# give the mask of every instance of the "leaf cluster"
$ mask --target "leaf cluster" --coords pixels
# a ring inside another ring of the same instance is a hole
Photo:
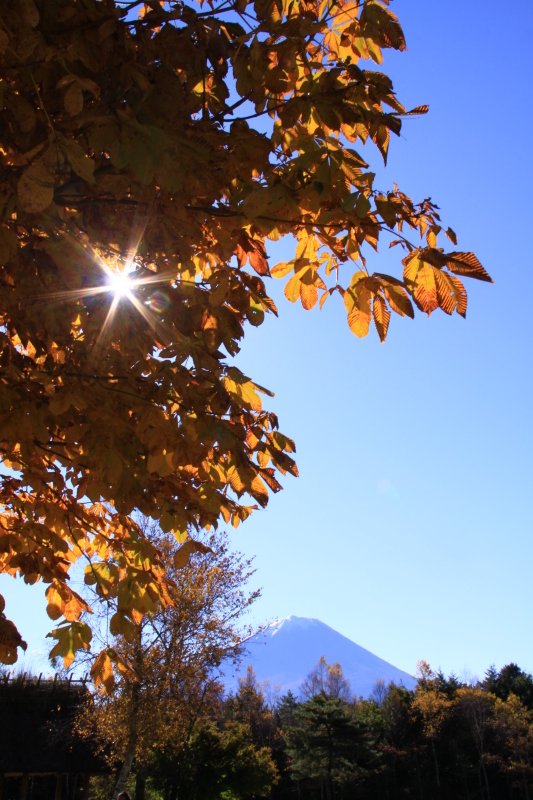
[[[466,313],[463,276],[491,280],[474,255],[441,247],[443,235],[456,244],[454,231],[443,228],[437,208],[428,198],[417,204],[398,189],[386,193],[374,188],[374,175],[356,148],[372,141],[386,162],[391,134],[400,135],[403,117],[426,113],[425,105],[406,112],[386,74],[368,67],[369,59],[380,65],[385,49],[406,50],[402,29],[386,0],[214,0],[202,6],[181,2],[122,3],[116,0],[3,0],[0,17],[0,456],[6,471],[0,478],[0,571],[47,583],[48,615],[59,621],[54,652],[70,664],[76,651],[92,647],[87,604],[68,579],[74,564],[84,562],[86,582],[105,600],[114,599],[129,625],[171,602],[165,555],[147,540],[133,515],[137,509],[183,542],[187,535],[225,522],[236,526],[281,487],[279,477],[296,471],[293,441],[279,432],[277,416],[263,408],[261,396],[271,394],[226,360],[236,355],[247,324],[256,326],[277,309],[266,291],[266,278],[289,276],[284,295],[310,309],[337,293],[343,298],[349,326],[356,336],[366,336],[372,320],[383,342],[393,313],[412,317],[415,310]],[[377,248],[382,233],[406,251],[401,278],[368,271],[365,252]],[[266,243],[291,234],[298,238],[294,259],[269,269]],[[121,298],[109,281],[129,273],[129,288]],[[1,659],[11,659],[18,640],[10,634],[0,652]],[[103,653],[99,670],[106,684],[111,656]]]

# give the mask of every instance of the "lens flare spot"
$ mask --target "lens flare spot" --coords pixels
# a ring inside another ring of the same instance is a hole
[[[155,313],[161,313],[169,304],[169,299],[167,295],[163,292],[159,291],[154,291],[150,297],[150,306]]]
[[[384,478],[378,482],[377,486],[377,490],[379,494],[389,497],[393,499],[399,499],[399,493],[393,485],[390,479]]]

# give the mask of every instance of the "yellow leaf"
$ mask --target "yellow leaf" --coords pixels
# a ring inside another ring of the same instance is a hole
[[[59,656],[63,656],[64,665],[67,670],[74,660],[75,654],[79,649],[89,650],[92,637],[92,632],[87,624],[79,622],[71,622],[70,624],[62,626],[54,630],[46,636],[57,639],[57,642],[48,655],[52,658]]]
[[[274,266],[271,270],[271,274],[273,277],[280,278],[284,277],[290,273],[293,269],[294,265],[291,263],[280,262],[280,263]]]
[[[300,281],[297,275],[293,275],[290,280],[286,284],[284,289],[284,293],[286,297],[290,302],[295,303],[300,296]]]
[[[348,323],[351,330],[358,338],[363,338],[368,334],[371,317],[370,311],[367,312],[355,307],[348,315]]]
[[[414,296],[421,310],[425,312],[429,315],[438,307],[438,303],[437,290],[434,272],[434,268],[430,264],[422,263],[416,274]]]
[[[268,490],[259,476],[257,476],[252,480],[250,492],[254,498],[259,502],[261,506],[265,506],[268,501]]]
[[[267,467],[270,460],[270,457],[268,453],[261,451],[259,451],[257,456],[258,460],[258,462],[261,468],[265,468]]]

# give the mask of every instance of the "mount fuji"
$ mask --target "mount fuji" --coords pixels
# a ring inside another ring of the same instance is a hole
[[[252,665],[259,683],[268,680],[271,686],[277,685],[281,687],[281,696],[290,690],[298,696],[300,685],[323,655],[329,664],[339,662],[346,678],[350,681],[352,694],[365,697],[369,696],[376,681],[381,678],[387,684],[392,681],[412,689],[416,681],[412,676],[373,654],[317,619],[294,616],[290,616],[272,623],[260,634],[255,635],[246,642],[246,650],[240,669],[231,671],[226,665],[223,681],[227,692],[238,690],[238,678],[244,676],[248,665]]]

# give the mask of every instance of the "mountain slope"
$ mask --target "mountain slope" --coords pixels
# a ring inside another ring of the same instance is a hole
[[[237,690],[239,677],[245,674],[247,665],[252,664],[259,683],[268,679],[270,683],[281,685],[281,695],[290,689],[294,694],[298,694],[301,683],[323,654],[329,664],[339,661],[346,678],[350,681],[352,693],[357,696],[368,697],[377,679],[383,679],[387,685],[391,681],[411,688],[415,682],[409,674],[397,668],[358,645],[317,619],[289,616],[270,625],[265,631],[249,640],[240,671],[234,674],[227,668],[224,680],[227,692]]]

